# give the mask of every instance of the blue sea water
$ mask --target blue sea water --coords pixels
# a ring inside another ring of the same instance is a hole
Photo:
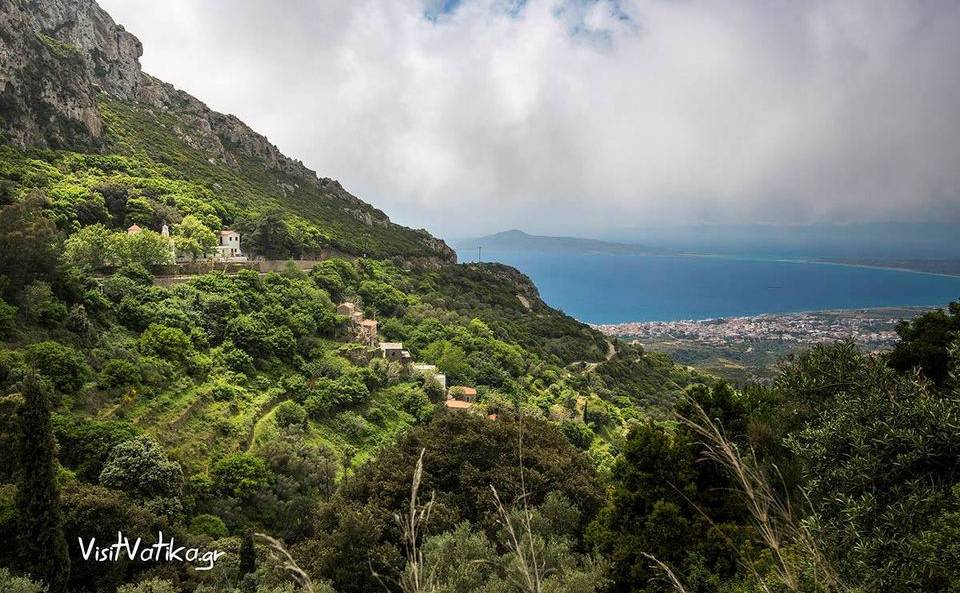
[[[483,251],[483,261],[498,261],[515,267],[532,278],[547,303],[582,321],[590,323],[618,323],[632,321],[656,321],[741,316],[771,313],[895,306],[937,306],[960,298],[960,278],[929,274],[821,263],[738,257],[584,254],[496,251]],[[475,261],[476,253],[460,253],[461,261]]]

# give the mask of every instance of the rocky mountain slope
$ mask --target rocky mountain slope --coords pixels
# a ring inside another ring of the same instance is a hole
[[[446,244],[424,232],[393,225],[386,214],[351,195],[335,180],[319,177],[300,161],[286,156],[267,139],[234,116],[215,112],[198,99],[142,71],[138,58],[143,54],[141,42],[117,23],[92,0],[9,0],[0,4],[0,131],[5,142],[22,150],[41,148],[105,153],[144,154],[165,164],[173,144],[192,161],[186,172],[218,192],[215,178],[240,173],[257,187],[236,193],[259,194],[241,206],[254,211],[277,205],[301,216],[338,238],[337,245],[350,251],[379,255],[422,256],[455,262],[455,254]],[[382,251],[350,240],[357,235],[387,235]],[[163,135],[161,145],[143,140],[152,131]],[[126,114],[110,121],[110,112]],[[137,122],[136,130],[125,126]],[[317,209],[317,201],[327,202]]]

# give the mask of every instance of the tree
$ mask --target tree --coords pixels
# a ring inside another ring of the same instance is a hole
[[[239,576],[242,578],[249,574],[253,574],[256,570],[256,553],[251,530],[247,530],[243,533],[239,557]]]
[[[941,309],[926,313],[910,321],[903,321],[896,327],[900,339],[890,356],[890,366],[902,372],[906,372],[918,367],[927,378],[938,384],[943,384],[948,378],[950,361],[947,347],[960,335],[960,300],[950,303],[946,312]]]
[[[523,423],[507,418],[494,422],[469,414],[439,414],[426,426],[412,428],[393,447],[387,448],[347,478],[336,496],[319,510],[315,539],[302,545],[316,575],[332,580],[335,589],[344,593],[374,591],[380,586],[370,573],[370,566],[380,574],[395,575],[402,569],[403,547],[394,517],[397,509],[407,508],[416,461],[424,450],[421,492],[435,492],[437,503],[430,527],[431,534],[454,528],[464,520],[495,533],[501,523],[491,513],[493,505],[491,483],[504,501],[527,499],[532,507],[543,504],[550,493],[556,491],[577,504],[581,514],[568,524],[569,532],[579,534],[601,505],[603,493],[591,461],[567,442],[561,432],[547,422],[524,418]],[[518,443],[522,432],[524,479],[520,476]]]
[[[38,279],[52,279],[55,275],[58,256],[57,230],[54,222],[42,213],[45,200],[41,194],[35,192],[21,202],[8,205],[0,209],[0,277],[6,276],[6,282],[0,281],[0,290],[8,296],[14,295],[23,287]]]
[[[74,348],[52,341],[46,341],[30,345],[26,350],[27,358],[37,371],[62,393],[69,394],[78,391],[89,374],[89,369],[82,354]]]
[[[208,256],[214,253],[218,242],[215,233],[209,229],[194,215],[187,215],[175,229],[174,243],[178,254],[188,255],[194,260]]]
[[[141,353],[175,361],[183,361],[190,355],[193,349],[190,339],[182,329],[157,324],[152,324],[141,334],[139,342]]]
[[[159,444],[149,437],[141,436],[116,445],[112,450],[100,476],[100,484],[123,491],[134,499],[145,503],[147,507],[159,514],[174,515],[180,513],[184,478],[180,464],[169,459]]]
[[[242,498],[250,496],[269,485],[272,475],[263,459],[248,453],[235,453],[226,456],[218,461],[214,466],[211,472],[215,487],[224,494],[238,498]]]
[[[690,591],[707,589],[710,582],[735,577],[738,567],[738,551],[729,543],[741,540],[748,531],[749,518],[734,489],[734,482],[718,463],[705,458],[702,441],[684,425],[675,428],[649,420],[632,428],[612,471],[611,499],[587,532],[595,550],[611,560],[611,592],[650,592],[664,590],[647,554],[651,554],[687,578]],[[731,438],[742,438],[743,412],[729,387],[721,383],[710,388],[699,386],[689,391],[687,398],[676,406],[681,413],[694,404],[710,411],[711,417],[722,418]]]
[[[33,581],[25,577],[13,576],[7,568],[0,568],[0,591],[7,593],[46,593],[47,589],[43,584]]]
[[[275,413],[275,419],[278,426],[285,428],[302,426],[306,420],[306,413],[301,405],[289,400],[279,404]]]
[[[18,512],[18,530],[21,537],[20,548],[23,565],[29,575],[46,583],[52,593],[65,593],[71,565],[64,535],[56,476],[55,442],[53,436],[49,398],[36,374],[28,374],[24,379],[22,389],[23,402],[18,409],[19,439],[19,477],[17,485],[16,504]]]
[[[262,256],[267,259],[284,259],[291,256],[294,240],[284,219],[283,213],[277,210],[272,210],[263,214],[251,223],[242,226],[245,236],[246,249],[255,254]]]
[[[61,257],[64,262],[85,270],[97,270],[109,264],[111,259],[112,250],[116,243],[116,233],[101,224],[84,227],[70,235],[65,242],[63,253]]]
[[[910,376],[902,376],[887,367],[883,358],[865,354],[848,343],[818,348],[820,355],[804,357],[783,371],[803,380],[787,382],[787,386],[821,386],[818,409],[801,428],[789,435],[785,442],[801,463],[804,492],[814,510],[818,534],[847,582],[860,584],[862,590],[907,591],[943,591],[960,582],[960,548],[953,543],[960,527],[960,454],[960,394],[953,388],[934,389]],[[786,409],[798,409],[796,402],[810,399],[810,388],[783,393]],[[942,354],[950,358],[945,345]]]
[[[138,264],[148,269],[159,266],[172,264],[174,260],[173,250],[168,239],[151,230],[142,230],[134,234],[118,233],[114,235],[114,244],[112,248],[120,265]]]
[[[78,478],[92,483],[96,483],[114,447],[138,436],[138,430],[132,425],[124,421],[87,419],[64,416],[57,416],[54,425],[55,434],[59,447],[59,461],[65,466],[75,471]]]

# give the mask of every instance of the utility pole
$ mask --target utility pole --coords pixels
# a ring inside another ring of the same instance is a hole
[[[478,251],[478,257],[477,261],[479,264],[482,260],[481,256],[482,250],[482,246],[479,246],[477,247]]]

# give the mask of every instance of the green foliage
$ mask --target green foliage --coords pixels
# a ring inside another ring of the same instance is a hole
[[[949,304],[947,311],[940,309],[927,313],[908,321],[903,321],[896,327],[900,339],[890,356],[890,366],[904,373],[918,367],[929,380],[942,385],[948,379],[950,367],[948,348],[960,334],[960,300]]]
[[[173,515],[180,513],[184,479],[180,464],[169,459],[161,446],[150,437],[142,436],[121,443],[113,447],[100,475],[100,484],[120,490],[135,499],[144,502],[148,508],[160,514]]]
[[[49,397],[36,375],[28,375],[23,382],[22,395],[23,401],[18,410],[18,445],[19,477],[17,483],[16,502],[21,563],[25,573],[49,586],[50,593],[65,593],[70,572],[70,561],[64,534],[56,476],[56,446],[52,430]]]
[[[138,430],[127,422],[111,420],[104,421],[64,416],[57,416],[54,422],[54,429],[57,441],[60,447],[59,460],[65,466],[75,471],[78,478],[91,483],[97,482],[114,447],[138,436]]]
[[[446,593],[491,593],[497,591],[513,591],[518,584],[526,584],[532,570],[523,570],[520,556],[529,566],[535,557],[541,577],[539,585],[543,590],[570,593],[589,593],[601,590],[605,582],[603,563],[577,552],[569,527],[578,523],[579,511],[560,494],[552,493],[543,505],[523,513],[518,509],[510,509],[507,516],[524,544],[520,553],[511,548],[511,541],[506,528],[497,530],[492,537],[464,522],[449,531],[428,537],[423,546],[423,573],[429,576],[435,591]]]
[[[6,299],[15,296],[19,289],[37,280],[49,280],[54,276],[57,262],[57,232],[55,224],[42,210],[45,200],[40,193],[31,193],[25,200],[0,207],[0,292]]]
[[[63,322],[67,316],[67,308],[53,293],[49,283],[41,281],[36,281],[25,287],[22,293],[23,310],[28,320],[39,325],[51,328]]]
[[[435,270],[414,270],[411,277],[412,292],[433,306],[458,313],[468,320],[476,318],[484,322],[492,334],[502,340],[514,343],[548,360],[565,363],[587,360],[601,360],[606,352],[606,344],[602,336],[585,325],[545,305],[539,298],[530,280],[512,268],[498,264],[465,264],[456,266],[448,266]],[[530,305],[529,310],[519,297],[523,298]]]
[[[208,256],[214,253],[218,242],[217,236],[194,215],[187,215],[175,228],[174,243],[178,254],[188,255],[194,260]]]
[[[217,516],[206,514],[200,514],[193,517],[189,526],[189,532],[206,536],[212,539],[219,539],[227,536],[228,532],[227,528],[223,521]]]
[[[10,337],[14,334],[17,309],[18,308],[0,299],[0,338]]]
[[[89,373],[89,369],[82,354],[74,348],[52,341],[47,341],[30,345],[26,350],[27,359],[34,368],[61,393],[70,394],[80,389]]]
[[[138,265],[148,269],[171,264],[175,261],[169,240],[156,232],[144,229],[134,234],[121,234],[115,235],[115,242],[112,247],[112,252],[119,265]]]
[[[0,568],[0,589],[6,593],[46,593],[47,587],[41,583],[33,581],[26,577],[12,575],[8,568]]]
[[[157,578],[152,578],[133,584],[122,585],[117,589],[117,593],[178,593],[177,588],[169,580]]]
[[[151,545],[156,542],[157,532],[163,530],[165,538],[173,536],[180,542],[185,541],[184,534],[148,509],[138,501],[132,500],[123,493],[103,487],[74,483],[63,490],[61,506],[64,520],[64,531],[70,535],[71,572],[70,591],[113,591],[119,585],[135,582],[145,566],[137,560],[131,560],[123,554],[114,562],[93,562],[83,559],[76,537],[81,536],[88,542],[90,537],[104,543],[115,542],[118,532],[143,538],[143,545]]]
[[[140,335],[140,349],[143,354],[155,356],[169,360],[184,361],[192,351],[192,345],[189,338],[183,330],[175,327],[169,327],[158,324],[152,324]]]
[[[321,509],[317,524],[317,540],[309,546],[309,566],[320,576],[331,579],[335,588],[342,593],[369,590],[377,585],[367,567],[369,562],[381,574],[390,574],[400,570],[401,545],[393,517],[397,509],[405,508],[410,494],[411,476],[421,450],[425,450],[422,492],[435,492],[436,503],[431,526],[432,533],[455,528],[460,522],[467,521],[492,533],[499,527],[490,512],[493,502],[490,485],[494,485],[503,500],[516,500],[522,491],[518,452],[521,425],[507,419],[494,422],[468,414],[441,413],[427,426],[413,429],[396,444],[362,467],[348,479],[335,498]],[[523,423],[523,449],[525,485],[532,505],[541,505],[552,491],[562,492],[568,500],[576,500],[581,514],[568,528],[580,534],[584,524],[592,518],[601,503],[602,494],[589,461],[571,446],[557,429],[544,422],[527,419]]]
[[[410,301],[404,293],[389,284],[374,280],[364,280],[359,286],[358,293],[363,299],[364,303],[383,315],[392,316],[401,316]]]
[[[115,253],[119,245],[118,234],[112,231],[102,224],[96,224],[83,227],[69,236],[65,241],[62,260],[68,264],[89,271],[96,270],[104,267],[116,259],[119,254]]]
[[[804,489],[810,497],[821,538],[837,556],[845,580],[862,584],[868,590],[880,588],[888,591],[943,590],[960,579],[957,549],[934,551],[930,542],[947,540],[955,531],[960,489],[960,473],[957,466],[960,432],[946,428],[960,424],[960,399],[955,392],[932,390],[908,376],[899,376],[884,365],[883,359],[863,354],[847,344],[822,349],[822,356],[803,357],[788,373],[802,376],[807,383],[825,386],[820,405],[805,425],[786,440],[801,463]],[[862,377],[837,374],[837,369],[857,367]],[[808,394],[792,391],[785,394],[788,402]]]
[[[283,401],[277,408],[275,414],[275,419],[278,425],[284,428],[298,426],[302,426],[306,420],[307,414],[303,407],[295,402],[289,401]]]
[[[271,472],[262,458],[246,453],[234,453],[219,460],[213,467],[211,473],[216,489],[224,494],[239,498],[248,497],[267,487],[272,479]]]
[[[35,33],[37,39],[56,56],[60,58],[79,58],[80,52],[76,47],[41,32]]]
[[[612,471],[613,491],[607,506],[590,528],[589,535],[594,548],[611,560],[611,591],[662,591],[656,572],[646,554],[652,554],[681,574],[701,573],[701,578],[715,581],[734,578],[738,567],[737,549],[730,546],[730,541],[741,541],[748,532],[748,517],[735,492],[732,478],[715,463],[704,459],[704,451],[696,435],[681,427],[672,430],[651,420],[634,426]],[[711,389],[699,388],[688,394],[691,399],[731,423],[725,426],[731,438],[742,438],[736,427],[743,426],[742,409],[731,397],[731,390],[722,383]]]

